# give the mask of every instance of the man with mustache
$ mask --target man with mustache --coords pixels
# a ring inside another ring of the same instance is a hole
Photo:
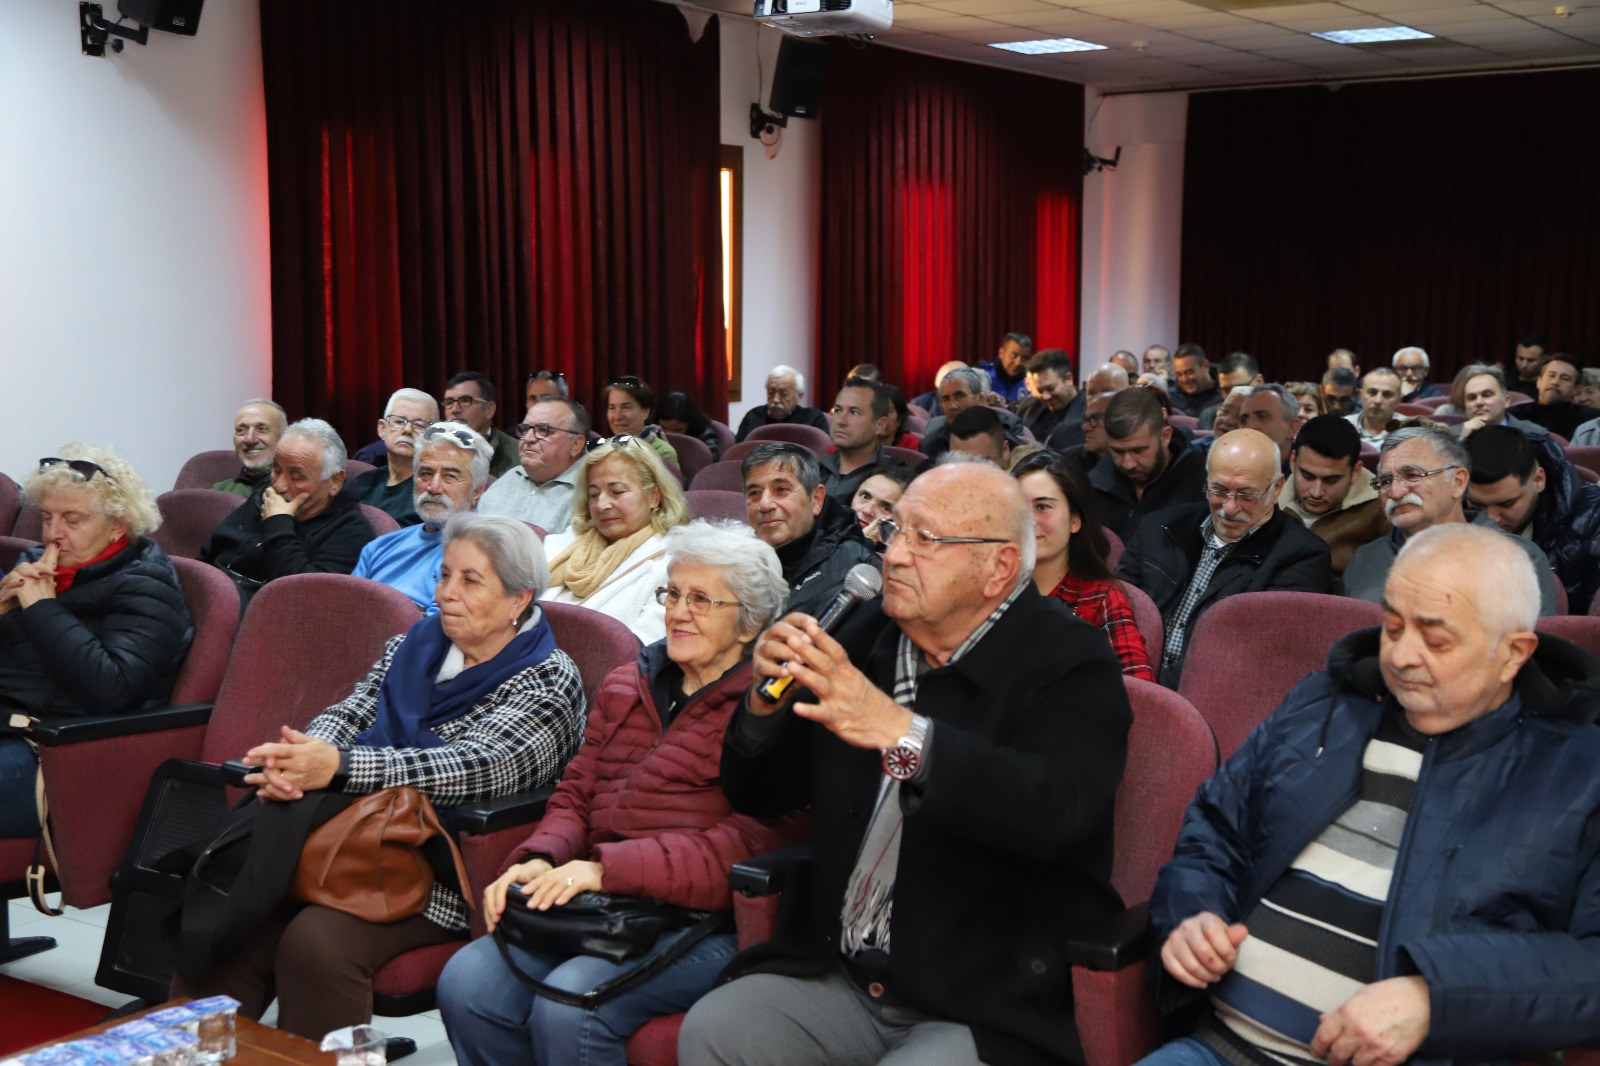
[[[736,433],[736,441],[743,442],[753,430],[762,426],[780,424],[794,424],[809,425],[827,432],[831,429],[828,417],[822,411],[803,405],[806,394],[805,377],[801,372],[784,364],[773,368],[766,379],[765,388],[767,403],[763,406],[753,408],[744,416]]]
[[[415,509],[422,523],[375,538],[362,551],[353,574],[386,584],[406,594],[427,615],[438,611],[435,598],[443,555],[441,535],[445,523],[455,514],[474,510],[488,482],[494,448],[481,434],[462,423],[440,422],[422,431],[415,464]]]
[[[1283,479],[1279,449],[1267,436],[1253,429],[1239,429],[1220,437],[1208,453],[1203,502],[1181,504],[1159,511],[1140,524],[1119,565],[1118,576],[1144,590],[1160,609],[1166,634],[1158,676],[1162,685],[1177,688],[1190,635],[1199,617],[1217,601],[1237,593],[1269,590],[1330,592],[1332,585],[1329,545],[1276,505]]]
[[[439,406],[430,394],[417,389],[401,388],[391,396],[377,425],[377,431],[385,446],[386,464],[357,475],[352,481],[353,489],[361,502],[380,508],[392,516],[403,526],[416,524],[420,519],[414,507],[413,471],[417,440],[421,433],[438,420]]]
[[[1403,428],[1388,435],[1382,444],[1377,475],[1371,484],[1384,500],[1385,512],[1393,528],[1389,536],[1370,542],[1355,553],[1343,575],[1344,594],[1382,604],[1385,581],[1399,551],[1411,537],[1436,525],[1468,522],[1463,503],[1470,480],[1471,460],[1465,448],[1445,428],[1423,426]],[[1551,564],[1543,551],[1531,542],[1506,533],[1530,558],[1538,578],[1541,616],[1557,613]],[[1475,524],[1498,529],[1486,512],[1471,520]]]
[[[274,454],[277,443],[288,423],[285,410],[271,399],[258,398],[247,401],[235,416],[233,434],[234,448],[241,464],[241,472],[234,477],[213,484],[211,488],[247,498],[270,481]]]

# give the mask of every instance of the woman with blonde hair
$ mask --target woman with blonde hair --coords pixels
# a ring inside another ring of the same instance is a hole
[[[165,703],[193,638],[193,625],[175,567],[160,546],[147,536],[161,521],[154,498],[130,464],[111,450],[77,443],[62,447],[59,456],[43,458],[22,487],[27,499],[41,511],[43,545],[23,552],[14,568],[0,580],[0,838],[30,837],[39,831],[33,798],[37,760],[27,743],[3,724],[16,712],[44,721],[62,717],[119,714]]]
[[[540,598],[579,605],[608,614],[627,625],[647,645],[665,636],[665,612],[653,595],[666,577],[665,533],[689,521],[689,510],[681,489],[649,442],[625,433],[600,443],[585,456],[577,476],[572,527],[568,532],[549,535],[544,546],[551,559],[551,588]]]

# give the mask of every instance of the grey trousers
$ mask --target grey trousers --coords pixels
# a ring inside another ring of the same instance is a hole
[[[970,1029],[966,1025],[935,1019],[913,1010],[883,1006],[860,991],[838,966],[818,977],[798,978],[764,974],[744,976],[710,992],[690,1010],[680,1033],[678,1055],[681,1066],[981,1066]]]

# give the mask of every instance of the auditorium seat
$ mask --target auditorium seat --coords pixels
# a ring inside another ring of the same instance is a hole
[[[345,468],[346,474],[346,482],[350,481],[360,475],[375,469],[374,465],[360,460],[352,459],[347,459]]]
[[[1121,538],[1112,530],[1106,527],[1101,527],[1108,543],[1107,567],[1114,573],[1121,558],[1125,551],[1125,545]]]
[[[913,470],[917,469],[922,463],[926,462],[928,456],[921,452],[913,449],[884,445],[884,452],[900,460]]]
[[[0,536],[9,536],[14,528],[21,505],[21,489],[17,482],[0,472]]]
[[[1449,403],[1450,397],[1446,395],[1437,396],[1424,398],[1414,401],[1414,405],[1424,407],[1435,410],[1439,407]]]
[[[464,805],[454,810],[463,861],[470,883],[467,890],[474,900],[481,899],[483,891],[500,873],[508,853],[532,831],[553,788],[546,787],[494,800]],[[634,664],[642,644],[622,622],[583,606],[546,602],[542,606],[558,645],[574,659],[582,678],[585,696],[591,708],[604,678],[614,669]],[[373,976],[375,1014],[394,1017],[433,1009],[435,988],[442,969],[464,941],[406,952],[384,964]],[[480,908],[471,911],[472,936],[480,936],[486,933]]]
[[[1549,634],[1566,639],[1595,654],[1600,655],[1600,617],[1593,614],[1595,604],[1591,603],[1591,615],[1560,615],[1539,617],[1536,624],[1536,632]],[[1596,602],[1600,602],[1600,597],[1596,597]]]
[[[1600,474],[1590,467],[1573,463],[1573,468],[1584,481],[1590,483],[1600,483]]]
[[[747,522],[748,515],[743,494],[729,490],[707,489],[689,489],[685,494],[692,518],[727,519],[740,522]]]
[[[919,438],[925,435],[929,419],[914,412],[911,412],[902,431],[912,434]]]
[[[1127,582],[1119,582],[1129,601],[1134,614],[1136,626],[1145,644],[1147,657],[1153,672],[1159,675],[1164,639],[1164,624],[1159,608],[1143,590]]]
[[[696,490],[701,489],[723,490],[736,492],[743,496],[744,484],[741,462],[725,460],[710,465],[701,471],[689,487]]]
[[[246,501],[237,495],[209,488],[170,490],[157,497],[156,502],[162,518],[162,524],[150,534],[151,538],[165,550],[170,557],[194,559],[219,524]]]
[[[124,715],[69,719],[36,730],[65,902],[83,909],[110,901],[109,876],[125,855],[143,799],[156,768],[168,758],[195,756],[218,695],[240,623],[240,598],[234,582],[214,566],[180,556],[173,559],[195,627],[191,647],[179,672],[167,707]]]
[[[809,449],[819,456],[827,453],[834,445],[827,431],[813,426],[798,424],[772,424],[755,428],[746,438],[744,444],[754,441],[783,442],[796,444]]]
[[[22,551],[39,545],[38,540],[7,536],[0,536],[0,573],[8,572],[15,564]]]
[[[362,513],[367,519],[376,536],[381,536],[398,530],[400,526],[397,520],[385,510],[369,504],[361,503],[360,508]]]
[[[667,432],[665,436],[669,444],[673,446],[678,456],[678,464],[686,484],[692,483],[695,476],[700,470],[716,461],[710,450],[702,440],[690,435]]]
[[[712,419],[710,423],[717,436],[719,445],[719,456],[725,456],[728,449],[736,443],[736,434],[726,423]]]
[[[209,488],[218,482],[235,477],[241,471],[241,464],[235,451],[231,449],[220,449],[200,452],[189,458],[180,470],[173,486],[174,490],[198,488]]]
[[[1585,467],[1591,470],[1600,471],[1600,446],[1572,446],[1568,445],[1565,449],[1566,458],[1575,466]]]
[[[1537,397],[1518,391],[1511,391],[1507,393],[1507,405],[1510,406],[1522,403],[1528,403],[1533,402]]]
[[[1460,425],[1464,423],[1468,420],[1468,416],[1457,414],[1440,414],[1436,412],[1427,416],[1436,422],[1446,425]]]
[[[1275,710],[1295,683],[1312,671],[1324,669],[1328,651],[1337,640],[1352,631],[1381,624],[1382,611],[1378,604],[1347,597],[1310,593],[1269,591],[1236,594],[1218,601],[1201,615],[1190,636],[1179,690],[1199,711],[1215,733],[1220,761],[1225,761],[1240,747],[1252,729]]]
[[[41,514],[38,505],[29,502],[24,497],[20,504],[16,520],[10,532],[10,536],[38,543],[42,541],[43,531]]]
[[[1200,428],[1198,418],[1173,411],[1168,417],[1168,422],[1171,427],[1178,429],[1185,429],[1192,432]]]
[[[1362,463],[1370,471],[1376,474],[1378,461],[1380,454],[1379,450],[1376,446],[1363,442],[1361,446],[1361,453],[1360,458]]]
[[[739,463],[757,447],[763,443],[773,443],[769,441],[765,442],[758,440],[748,440],[736,444],[722,453],[721,463]]]
[[[1396,405],[1396,415],[1403,417],[1421,417],[1434,418],[1434,412],[1433,407],[1417,403],[1403,402]]]

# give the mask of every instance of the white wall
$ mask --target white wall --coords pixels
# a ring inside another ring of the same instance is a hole
[[[833,396],[819,397],[815,390],[813,359],[817,341],[818,262],[820,251],[821,148],[819,123],[827,120],[825,111],[819,120],[791,119],[781,138],[776,158],[769,159],[762,143],[750,136],[749,106],[758,99],[766,105],[781,34],[762,27],[759,34],[761,84],[758,95],[757,24],[752,20],[724,14],[721,18],[721,131],[723,144],[744,146],[743,365],[741,401],[730,405],[730,423],[736,426],[746,410],[764,403],[764,381],[769,368],[779,364],[791,365],[807,374],[808,405],[831,404]]]
[[[1101,96],[1086,87],[1086,146],[1099,157],[1110,158],[1119,144],[1122,152],[1118,169],[1095,172],[1084,178],[1080,371],[1091,372],[1119,348],[1138,353],[1155,342],[1173,349],[1180,340],[1178,330],[1183,171],[1188,93]]]
[[[148,43],[95,59],[81,55],[73,0],[6,0],[0,42],[0,265],[0,469],[19,479],[61,444],[76,439],[119,446],[157,493],[169,488],[183,460],[198,450],[230,446],[230,419],[241,399],[270,392],[269,254],[264,111],[257,4],[237,0],[206,4],[196,38],[153,32]]]

